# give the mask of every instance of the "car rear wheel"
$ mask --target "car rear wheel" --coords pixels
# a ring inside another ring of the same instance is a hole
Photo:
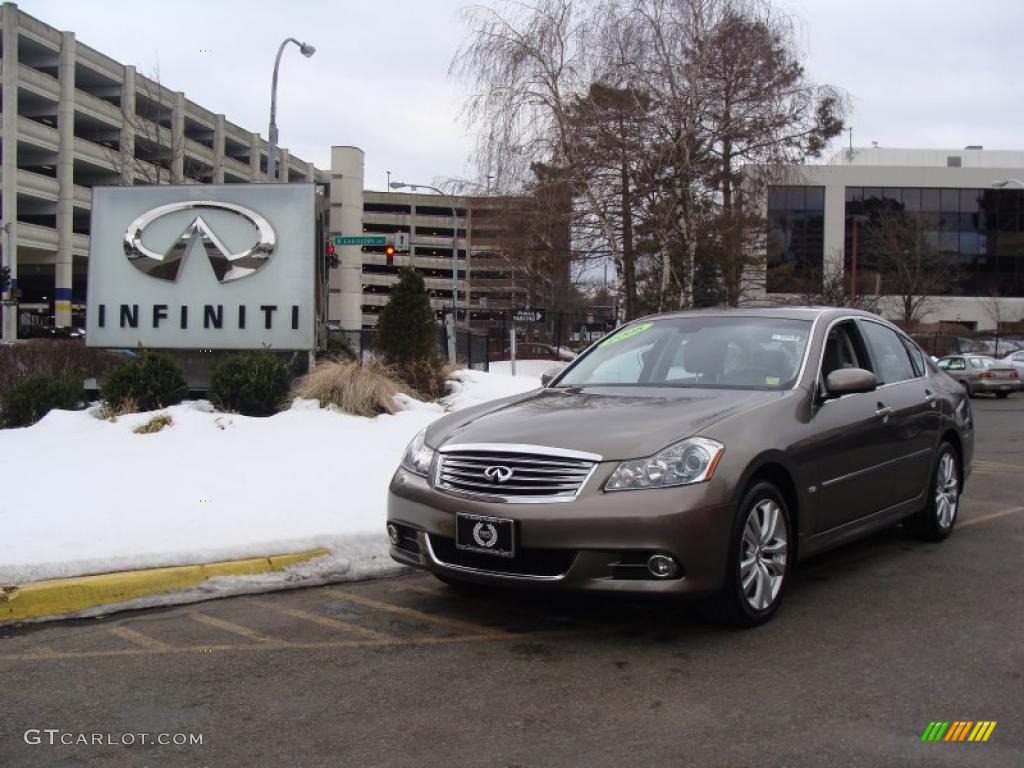
[[[712,618],[735,626],[752,627],[767,621],[778,610],[791,566],[791,548],[792,534],[788,507],[780,491],[770,482],[758,482],[746,493],[738,509],[730,546],[727,578],[722,591],[709,605]]]
[[[950,443],[944,441],[940,446],[929,489],[927,506],[906,520],[905,527],[910,534],[918,538],[929,541],[940,541],[949,536],[953,529],[957,517],[960,492],[960,482],[959,459],[956,451]]]

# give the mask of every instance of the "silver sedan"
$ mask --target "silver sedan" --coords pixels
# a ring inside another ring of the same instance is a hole
[[[990,393],[1001,399],[1007,397],[1013,392],[1020,391],[1022,387],[1020,375],[1015,367],[987,356],[965,354],[942,357],[937,363],[938,367],[960,382],[971,397],[979,393]]]

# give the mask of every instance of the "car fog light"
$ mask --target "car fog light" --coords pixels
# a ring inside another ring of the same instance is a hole
[[[398,528],[393,524],[389,523],[387,526],[387,530],[388,534],[391,544],[397,546],[400,541],[400,534]]]
[[[651,574],[656,578],[665,579],[674,577],[678,572],[678,566],[674,558],[666,554],[654,554],[647,560],[647,566]]]

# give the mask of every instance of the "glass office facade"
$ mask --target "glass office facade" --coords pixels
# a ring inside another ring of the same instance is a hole
[[[768,188],[767,289],[768,293],[800,293],[818,291],[821,287],[824,246],[824,186],[772,186]]]
[[[851,269],[853,217],[866,217],[859,226],[861,235],[870,228],[870,223],[893,213],[907,214],[920,222],[926,242],[934,248],[956,276],[948,295],[1024,297],[1024,191],[1017,189],[888,187],[847,187],[845,208],[846,270]],[[872,243],[870,237],[858,237],[858,272],[872,269]]]

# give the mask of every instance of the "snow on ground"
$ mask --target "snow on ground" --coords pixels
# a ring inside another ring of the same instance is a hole
[[[113,571],[263,556],[327,546],[332,555],[271,575],[216,580],[183,595],[134,601],[130,607],[196,599],[222,594],[359,578],[393,570],[384,529],[387,485],[412,435],[444,413],[538,387],[538,377],[463,370],[456,372],[451,394],[439,405],[403,398],[403,411],[370,419],[322,408],[314,401],[296,400],[291,409],[265,419],[218,413],[205,401],[191,401],[165,409],[175,423],[155,434],[133,434],[133,428],[151,419],[152,413],[126,415],[111,423],[98,418],[95,411],[53,411],[32,427],[0,432],[0,584]]]

